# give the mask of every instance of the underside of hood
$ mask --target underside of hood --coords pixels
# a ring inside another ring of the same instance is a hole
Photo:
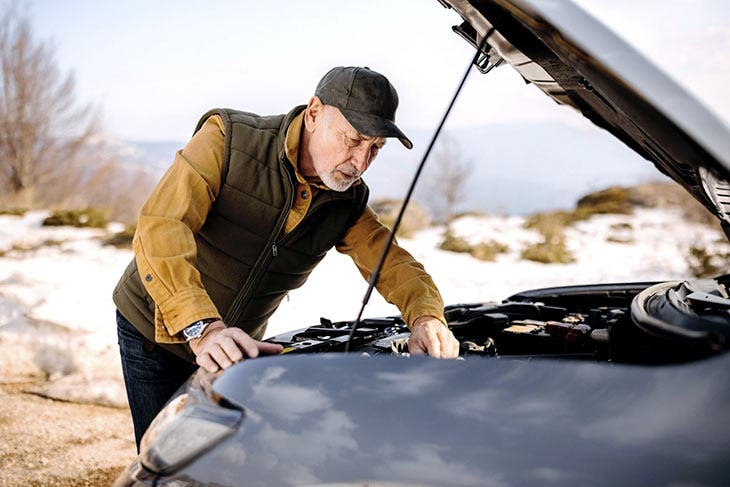
[[[730,227],[730,151],[730,130],[709,110],[629,45],[595,19],[568,0],[438,0],[443,4],[459,13],[465,22],[453,29],[476,48],[487,38],[476,66],[484,73],[501,63],[509,63],[528,82],[533,84],[560,104],[571,106],[598,126],[607,130],[682,186],[721,220],[727,234]]]

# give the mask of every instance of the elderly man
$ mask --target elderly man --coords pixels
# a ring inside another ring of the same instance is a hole
[[[231,110],[214,110],[204,115],[188,145],[176,154],[175,160],[142,209],[134,241],[135,256],[114,291],[123,371],[138,444],[142,435],[163,405],[198,365],[209,371],[223,369],[242,359],[281,352],[281,346],[261,341],[267,322],[287,292],[302,285],[314,267],[331,247],[350,256],[366,280],[374,269],[389,232],[367,205],[368,189],[361,178],[389,137],[396,137],[410,150],[412,143],[394,123],[398,99],[396,91],[385,77],[367,68],[336,67],[323,76],[307,106],[298,106],[285,115],[263,116]],[[441,296],[430,277],[411,255],[394,243],[390,251],[376,288],[388,301],[398,306],[411,331],[409,352],[451,358],[458,355],[458,343],[445,325]]]

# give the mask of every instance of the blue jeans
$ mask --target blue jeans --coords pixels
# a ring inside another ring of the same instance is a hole
[[[199,366],[195,365],[160,347],[147,339],[117,310],[116,315],[119,347],[126,390],[134,426],[135,438],[138,452],[142,436],[154,418],[173,395]]]

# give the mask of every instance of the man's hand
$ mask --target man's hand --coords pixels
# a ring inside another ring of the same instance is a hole
[[[208,325],[201,337],[191,340],[189,344],[196,357],[196,363],[207,371],[214,372],[220,369],[225,369],[245,358],[254,358],[261,354],[279,354],[284,348],[280,345],[255,340],[242,330],[235,327],[226,327],[222,320],[218,320]]]
[[[439,320],[431,316],[421,316],[414,322],[408,344],[408,348],[411,355],[422,355],[427,353],[436,358],[454,358],[458,357],[459,351],[459,343],[456,339],[451,331]]]

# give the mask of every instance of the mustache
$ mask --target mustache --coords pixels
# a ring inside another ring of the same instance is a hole
[[[337,167],[337,170],[343,173],[347,176],[353,178],[358,178],[361,176],[361,172],[356,168],[353,166],[349,164],[344,164]]]

